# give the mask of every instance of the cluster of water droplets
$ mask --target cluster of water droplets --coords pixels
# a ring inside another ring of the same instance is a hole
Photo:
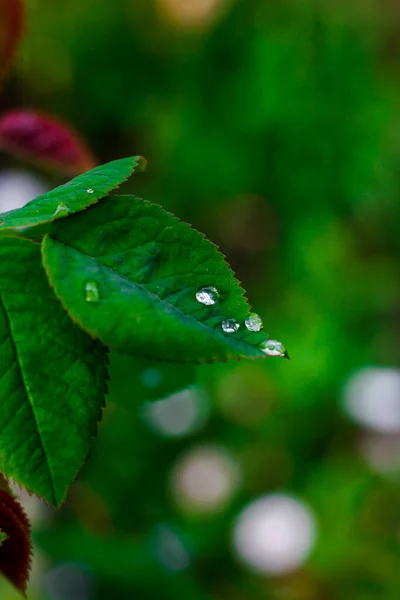
[[[220,296],[217,288],[210,286],[206,287],[203,287],[197,291],[196,298],[198,302],[206,306],[211,306],[216,304]],[[272,356],[287,357],[286,347],[279,341],[269,339],[260,345],[261,350],[268,356]],[[248,331],[253,332],[260,332],[263,328],[263,322],[260,316],[255,313],[251,313],[245,320],[244,324]],[[223,332],[227,334],[233,334],[239,330],[240,326],[239,322],[233,318],[229,318],[222,321],[221,326]]]
[[[210,286],[201,288],[196,294],[197,301],[206,306],[212,306],[219,300],[219,291],[214,287]],[[287,357],[286,349],[282,343],[278,341],[269,339],[261,344],[260,348],[267,355],[272,356]],[[85,300],[89,303],[100,303],[100,295],[97,282],[90,280],[85,283]],[[263,327],[262,318],[253,312],[245,321],[245,325],[248,330],[252,332],[259,332]],[[223,332],[227,334],[233,334],[239,330],[240,325],[236,319],[229,318],[222,321],[221,326]]]

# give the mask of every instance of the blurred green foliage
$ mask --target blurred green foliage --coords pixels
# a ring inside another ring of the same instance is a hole
[[[173,211],[220,245],[264,320],[266,331],[285,342],[292,360],[232,363],[191,369],[181,365],[147,364],[113,355],[109,402],[92,452],[63,512],[35,533],[37,541],[52,562],[78,562],[90,570],[94,580],[93,598],[256,600],[265,598],[289,600],[396,600],[400,587],[400,478],[377,472],[359,451],[364,433],[343,414],[340,398],[347,378],[362,365],[398,366],[400,290],[398,273],[400,212],[398,164],[400,149],[398,98],[399,51],[395,43],[397,3],[231,0],[213,20],[193,26],[168,18],[160,0],[30,1],[29,30],[17,67],[9,83],[2,105],[32,105],[67,118],[87,137],[100,161],[141,153],[150,161],[147,173],[132,180],[130,190]],[[316,516],[318,539],[309,560],[294,573],[280,576],[255,575],[239,563],[231,543],[232,528],[239,511],[254,498],[278,490],[304,500]],[[241,480],[219,510],[200,513],[188,509],[172,491],[176,466],[191,449],[212,444],[231,454]],[[205,396],[207,408],[199,426],[187,435],[165,435],[150,426],[143,407],[191,384]],[[174,555],[164,531],[179,539],[190,559],[178,569],[160,559],[159,550]],[[66,600],[69,596],[41,596],[36,597]]]

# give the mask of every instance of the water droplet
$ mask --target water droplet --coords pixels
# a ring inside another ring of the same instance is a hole
[[[196,299],[202,304],[209,306],[213,305],[217,302],[219,294],[217,289],[214,287],[204,287],[199,290],[196,294]]]
[[[91,188],[90,188],[86,190],[88,194],[93,194],[94,192],[95,191]]]
[[[60,202],[57,207],[53,215],[53,217],[61,217],[68,216],[70,212],[68,207],[64,202]]]
[[[285,346],[281,342],[274,340],[268,340],[261,345],[262,351],[266,354],[270,356],[288,357],[287,352]]]
[[[86,301],[92,303],[96,303],[100,302],[100,296],[99,292],[98,285],[95,281],[88,281],[85,285],[85,297]]]
[[[222,325],[222,330],[226,333],[232,333],[236,332],[239,328],[240,326],[238,322],[234,319],[228,319],[224,321],[223,321],[221,327]]]
[[[254,332],[258,332],[263,328],[263,324],[262,320],[260,316],[254,313],[253,312],[245,321],[245,325],[248,330]]]

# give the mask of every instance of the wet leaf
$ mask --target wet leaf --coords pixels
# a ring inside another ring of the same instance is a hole
[[[239,283],[218,249],[201,234],[158,206],[134,197],[118,196],[105,199],[98,205],[63,222],[54,223],[43,244],[44,265],[52,285],[72,319],[93,336],[111,348],[121,353],[168,361],[207,362],[245,357],[256,358],[266,356],[262,348],[269,337],[262,331],[249,331],[244,323],[250,315],[250,308]]]

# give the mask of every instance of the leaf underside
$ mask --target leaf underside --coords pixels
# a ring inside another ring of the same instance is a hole
[[[38,197],[17,210],[0,215],[0,230],[13,229],[19,227],[31,227],[51,222],[81,211],[94,204],[115,189],[137,170],[144,169],[145,161],[140,157],[131,157],[110,162],[75,178],[69,182],[50,191]]]
[[[2,239],[0,246],[0,395],[2,407],[0,414],[0,471],[56,507],[60,506],[86,457],[104,404],[106,374],[105,349],[72,323],[51,290],[41,264],[40,246],[28,240],[11,237]]]
[[[207,362],[245,357],[255,358],[266,356],[259,346],[269,338],[264,332],[249,332],[243,323],[250,313],[250,308],[244,296],[243,291],[218,249],[201,234],[158,206],[132,196],[116,196],[104,200],[96,206],[63,222],[54,223],[42,244],[43,262],[52,286],[72,319],[94,337],[121,353],[169,361]],[[214,305],[206,306],[196,300],[196,292],[206,286],[216,287],[220,295]],[[234,333],[224,333],[221,326],[225,319],[235,319],[241,327]],[[87,287],[98,290],[98,299],[87,298]]]

